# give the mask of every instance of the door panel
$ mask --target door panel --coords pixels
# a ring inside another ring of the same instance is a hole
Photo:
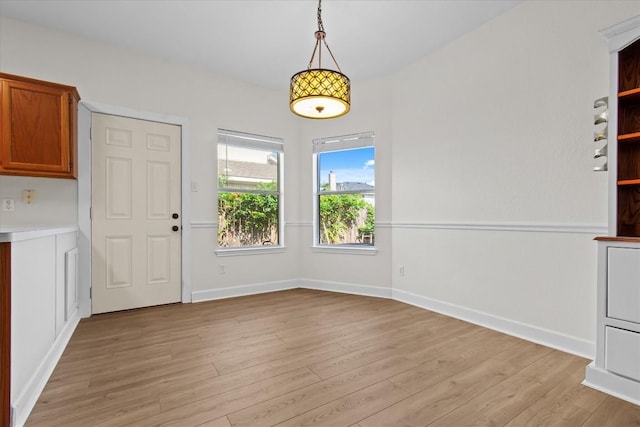
[[[133,268],[132,264],[133,260],[132,253],[132,236],[105,236],[104,239],[106,250],[105,264],[106,266],[106,277],[105,288],[110,289],[128,287],[132,287],[132,274]]]
[[[92,313],[100,313],[177,302],[181,299],[181,193],[180,172],[181,130],[179,126],[94,113],[92,117],[92,298]]]
[[[106,219],[132,219],[132,202],[131,191],[133,186],[132,179],[132,168],[131,159],[124,159],[120,158],[106,157],[106,172],[104,180],[104,185],[106,193],[105,208]]]
[[[147,187],[146,191],[147,197],[147,219],[163,219],[168,220],[171,213],[170,208],[171,195],[169,186],[163,184],[170,181],[171,165],[167,162],[147,162]]]
[[[163,235],[157,236],[147,236],[147,249],[148,253],[147,262],[147,271],[148,283],[151,285],[166,283],[170,281],[170,270],[171,244],[169,236]]]

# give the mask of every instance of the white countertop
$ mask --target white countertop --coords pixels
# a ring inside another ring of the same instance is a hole
[[[77,226],[0,226],[0,243],[13,242],[49,236],[70,232],[74,232],[78,230]]]

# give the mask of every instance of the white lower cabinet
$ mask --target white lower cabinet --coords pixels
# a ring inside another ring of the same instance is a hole
[[[611,247],[607,246],[607,317],[635,323],[640,323],[640,249],[632,248]]]
[[[640,406],[640,239],[606,237],[598,239],[597,319],[596,350],[596,358],[587,368],[584,384],[634,403]]]
[[[77,231],[63,231],[33,238],[18,238],[11,242],[11,362],[10,401],[13,412],[12,426],[19,427],[23,425],[36,402],[74,330],[79,320],[77,308]]]
[[[640,381],[640,333],[625,330],[611,327],[605,327],[605,369],[609,371],[636,381]]]

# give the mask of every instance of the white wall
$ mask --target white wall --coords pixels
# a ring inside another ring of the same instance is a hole
[[[288,110],[286,92],[256,88],[225,77],[153,58],[6,18],[0,21],[0,48],[3,71],[76,86],[83,100],[187,118],[191,127],[191,179],[198,184],[198,192],[192,193],[192,267],[193,291],[200,294],[197,299],[229,294],[238,286],[283,282],[298,278],[390,288],[391,232],[382,225],[376,235],[378,252],[375,256],[350,256],[312,253],[311,142],[313,138],[375,130],[378,150],[376,155],[377,219],[389,224],[391,218],[390,203],[391,199],[390,102],[389,83],[384,80],[364,84],[354,83],[353,111],[343,119],[311,122],[293,116]],[[284,253],[223,257],[216,256],[215,156],[217,127],[285,138],[285,242],[287,249]],[[70,212],[55,216],[65,219],[66,223],[74,223],[75,193],[69,194],[68,184],[59,180],[43,179]],[[25,185],[24,177],[11,181],[2,177],[2,193],[15,194]],[[24,223],[49,223],[52,217],[46,214],[52,205],[38,204],[40,217],[23,218]],[[219,273],[219,265],[224,265],[224,274]],[[15,215],[6,219],[17,221]],[[380,107],[370,111],[375,104]]]
[[[3,17],[0,21],[0,52],[2,71],[76,86],[83,100],[137,110],[188,118],[191,132],[191,179],[198,184],[198,191],[191,194],[192,201],[191,218],[201,226],[192,230],[193,274],[193,291],[225,287],[248,283],[277,281],[298,276],[295,259],[297,236],[288,238],[289,247],[285,253],[257,257],[218,258],[215,254],[216,214],[215,197],[217,128],[223,128],[285,138],[285,175],[295,177],[298,173],[298,132],[295,119],[288,110],[287,97],[280,92],[262,89],[219,75],[154,58]],[[76,223],[76,187],[71,180],[42,179],[43,191],[38,193],[38,211],[31,216],[2,215],[3,225],[26,224],[48,224],[60,217],[62,223]],[[13,178],[2,176],[0,196],[18,194],[21,189],[35,186],[29,178]],[[285,203],[285,220],[298,221],[298,203],[296,197],[287,197]],[[292,179],[286,181],[285,194],[298,195],[298,180]],[[226,275],[218,274],[218,262],[226,263]],[[249,258],[254,263],[252,268],[245,268]],[[48,204],[47,196],[56,195]]]
[[[527,1],[394,76],[393,135],[393,242],[394,290],[412,293],[431,301],[525,324],[537,329],[575,338],[579,353],[592,351],[595,338],[595,300],[596,264],[594,235],[607,233],[607,173],[593,173],[593,100],[608,94],[608,51],[599,30],[640,12],[639,2]],[[405,266],[405,277],[399,276],[399,265]]]
[[[312,287],[314,281],[352,284],[370,286],[389,290],[391,285],[391,231],[389,226],[392,215],[391,207],[392,155],[393,136],[391,132],[390,109],[391,104],[390,81],[386,79],[377,79],[366,82],[354,82],[352,88],[352,102],[351,111],[344,117],[332,120],[306,121],[302,132],[300,156],[301,172],[299,178],[301,182],[299,200],[303,222],[301,226],[301,262],[303,276]],[[352,255],[341,253],[317,252],[313,250],[313,182],[312,139],[351,134],[368,131],[375,131],[375,153],[376,221],[375,244],[377,251],[375,255]],[[322,286],[327,284],[315,283]]]
[[[76,180],[27,177],[0,175],[0,199],[13,199],[15,203],[15,210],[11,212],[0,211],[0,225],[75,225],[77,221],[77,185]],[[27,189],[35,190],[35,201],[29,205],[22,202],[22,191]]]

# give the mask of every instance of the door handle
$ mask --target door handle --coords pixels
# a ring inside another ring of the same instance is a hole
[[[179,231],[180,227],[176,225],[175,224],[172,228],[173,231],[175,232]]]
[[[173,219],[177,219],[179,218],[179,214],[177,213],[173,213],[172,216]]]

